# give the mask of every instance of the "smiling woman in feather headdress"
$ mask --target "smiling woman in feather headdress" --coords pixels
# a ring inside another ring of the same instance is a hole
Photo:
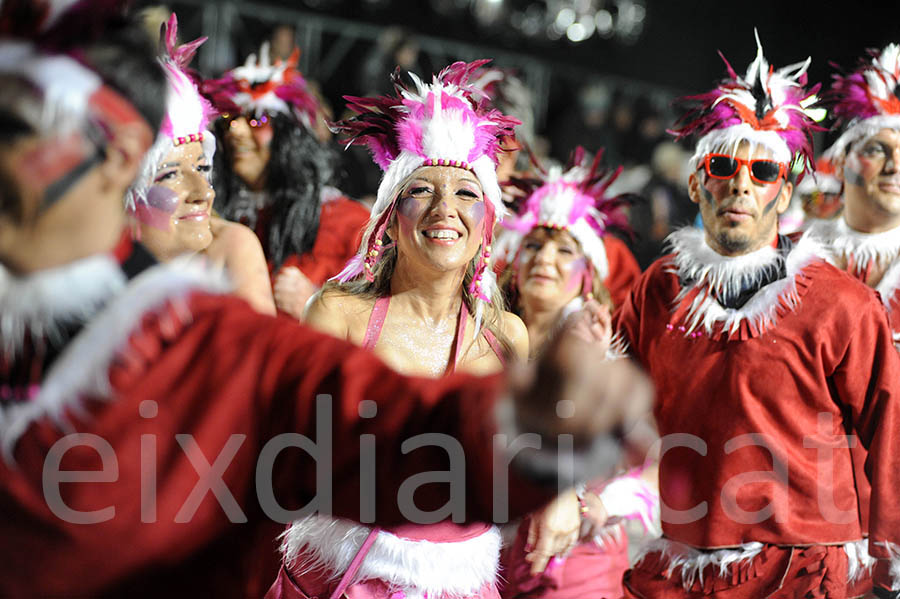
[[[452,64],[426,85],[414,77],[415,89],[406,89],[395,74],[396,96],[376,98],[346,98],[357,117],[335,124],[354,143],[366,143],[385,172],[359,252],[338,277],[313,299],[306,317],[310,325],[369,348],[400,372],[432,376],[456,371],[497,373],[506,361],[527,357],[527,334],[521,320],[505,311],[489,261],[494,224],[504,211],[496,175],[500,138],[512,134],[516,121],[474,99],[471,75],[486,61]],[[380,532],[320,515],[294,522],[284,536],[285,562],[293,580],[282,577],[275,586],[292,587],[296,582],[309,596],[328,596],[349,566],[335,553],[364,555],[350,595],[386,599],[399,590],[407,597],[499,598],[496,582],[500,537],[497,528],[483,523],[460,525],[449,520],[431,525],[410,524]],[[367,553],[359,548],[366,537],[376,539]],[[324,567],[311,570],[308,566],[314,563]]]
[[[168,79],[166,112],[159,135],[145,157],[139,175],[125,196],[126,210],[134,220],[133,233],[160,261],[168,261],[184,254],[204,256],[213,266],[226,268],[235,286],[235,293],[244,298],[259,311],[274,314],[274,305],[261,246],[252,231],[242,225],[226,221],[211,214],[215,193],[210,182],[211,161],[215,148],[215,137],[205,128],[216,111],[200,94],[187,68],[197,49],[207,38],[202,38],[177,47],[177,18],[173,13],[162,29],[162,41],[166,52],[159,60]]]

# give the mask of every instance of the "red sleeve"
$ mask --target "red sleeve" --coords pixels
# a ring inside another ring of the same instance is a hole
[[[627,345],[627,354],[643,365],[640,349],[641,335],[640,336],[642,311],[646,300],[650,280],[656,276],[657,271],[661,270],[664,259],[660,259],[649,267],[647,271],[640,275],[627,293],[622,301],[616,304],[616,309],[613,315],[612,328],[614,336],[620,336]]]
[[[349,260],[354,256],[359,247],[363,231],[368,222],[370,215],[369,211],[360,203],[346,198],[341,198],[323,204],[321,212],[317,238],[311,251],[299,256],[294,255],[287,258],[281,268],[292,266],[300,269],[315,285],[320,286],[327,280],[341,271]]]
[[[629,291],[641,275],[639,264],[628,247],[623,241],[616,237],[609,235],[603,238],[604,246],[606,251],[609,268],[609,275],[604,283],[610,293],[614,306],[618,307],[625,299]]]
[[[897,552],[892,553],[884,544],[900,547],[900,500],[897,493],[900,484],[900,400],[900,356],[894,347],[891,332],[884,309],[874,293],[866,289],[870,301],[857,301],[847,307],[843,333],[846,340],[845,349],[838,359],[833,378],[835,392],[841,404],[847,406],[852,424],[862,444],[869,451],[865,469],[871,483],[869,552],[875,557],[899,561]]]
[[[317,397],[325,399],[320,409],[331,410],[330,428],[332,454],[331,464],[319,462],[332,484],[332,511],[337,516],[360,519],[360,496],[376,495],[377,523],[388,524],[409,520],[398,508],[398,489],[417,474],[451,470],[447,450],[432,444],[404,453],[402,443],[425,432],[444,436],[443,441],[459,445],[464,463],[454,464],[454,473],[465,479],[453,501],[464,501],[466,520],[492,520],[494,499],[492,462],[495,400],[504,387],[502,377],[477,378],[459,374],[435,380],[402,376],[387,367],[371,353],[288,320],[260,317],[245,308],[223,311],[209,328],[221,372],[254,376],[252,396],[234,399],[251,402],[259,433],[258,448],[282,433],[298,433],[317,440]],[[316,480],[316,463],[306,451],[286,448],[275,463],[274,489],[280,505],[304,506],[316,492],[323,493]],[[510,516],[537,508],[549,496],[510,473]],[[439,509],[451,500],[449,483],[423,484],[415,494],[415,507],[426,512]],[[375,484],[365,488],[360,475],[362,457],[374,459]],[[372,418],[360,417],[360,403],[374,401],[378,413]],[[375,452],[361,448],[361,438],[374,434]],[[219,385],[228,386],[227,375]]]

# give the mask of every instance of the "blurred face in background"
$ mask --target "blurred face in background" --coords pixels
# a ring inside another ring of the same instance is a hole
[[[577,241],[567,231],[536,227],[523,240],[516,264],[516,284],[521,306],[540,305],[542,310],[561,309],[581,294],[585,278],[588,272],[588,262]]]
[[[844,162],[842,172],[844,184],[845,216],[849,225],[854,229],[866,232],[878,232],[892,229],[900,225],[900,131],[893,129],[882,129],[876,134],[853,145]]]
[[[250,190],[259,191],[264,189],[266,180],[266,171],[270,158],[270,146],[273,135],[273,131],[270,118],[263,114],[259,119],[252,117],[241,116],[231,119],[226,129],[225,141],[231,157],[233,170]]]

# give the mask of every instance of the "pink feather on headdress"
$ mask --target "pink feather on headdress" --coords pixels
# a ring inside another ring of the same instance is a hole
[[[210,102],[201,95],[197,87],[198,77],[190,72],[188,66],[198,49],[208,38],[203,37],[181,45],[177,46],[177,16],[173,13],[167,22],[162,25],[160,35],[161,56],[160,60],[167,77],[171,96],[167,100],[167,111],[161,126],[161,132],[174,140],[182,138],[200,140],[209,123],[217,114]]]
[[[807,89],[807,69],[811,59],[776,70],[766,61],[757,35],[757,55],[744,77],[740,77],[721,53],[728,75],[716,88],[706,93],[681,98],[680,102],[687,110],[670,132],[679,140],[691,136],[701,138],[715,131],[744,124],[759,132],[773,131],[785,144],[793,161],[800,161],[806,169],[813,165],[812,132],[824,129],[815,124],[809,110],[821,85]]]
[[[377,97],[364,97],[345,96],[348,108],[357,114],[352,118],[331,124],[333,132],[343,134],[346,145],[367,145],[376,163],[385,171],[403,150],[427,158],[441,158],[445,156],[428,156],[426,129],[429,123],[446,115],[453,115],[471,128],[473,135],[472,142],[465,150],[465,161],[472,163],[481,156],[487,156],[497,165],[501,138],[514,135],[514,128],[521,122],[489,107],[483,101],[484,93],[470,81],[489,60],[478,60],[470,63],[456,62],[442,70],[434,78],[432,84],[426,85],[413,76],[418,90],[412,91],[401,79],[398,68],[391,77],[396,95]],[[447,149],[449,154],[460,149],[453,147]],[[456,140],[448,137],[448,145],[453,145]]]
[[[882,115],[900,115],[900,44],[890,44],[881,51],[872,49],[868,50],[869,60],[863,60],[856,71],[847,75],[835,74],[832,87],[826,99],[832,107],[832,111],[839,123],[845,124],[855,120],[864,119]]]
[[[613,170],[601,166],[603,149],[598,150],[593,161],[588,166],[584,148],[579,146],[572,153],[564,170],[551,172],[544,168],[532,153],[531,158],[539,174],[531,177],[512,177],[507,186],[515,190],[520,199],[516,204],[515,215],[502,223],[504,227],[526,234],[538,225],[565,229],[582,219],[599,236],[614,230],[628,235],[632,234],[624,208],[639,199],[635,194],[622,194],[611,197],[607,196],[607,190],[623,171],[621,166]],[[560,212],[555,204],[564,198],[567,203]]]

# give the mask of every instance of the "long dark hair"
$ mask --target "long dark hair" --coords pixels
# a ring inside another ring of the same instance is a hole
[[[266,170],[265,190],[271,197],[272,212],[266,239],[261,239],[266,256],[277,270],[289,255],[303,254],[311,250],[315,242],[319,226],[321,189],[333,180],[334,151],[324,146],[302,125],[289,115],[276,114],[269,117],[273,131],[270,147],[270,158]],[[244,184],[231,167],[232,155],[224,139],[228,124],[222,118],[216,124],[220,147],[217,153],[216,166],[213,170],[217,210],[226,218],[232,218],[231,201]]]

